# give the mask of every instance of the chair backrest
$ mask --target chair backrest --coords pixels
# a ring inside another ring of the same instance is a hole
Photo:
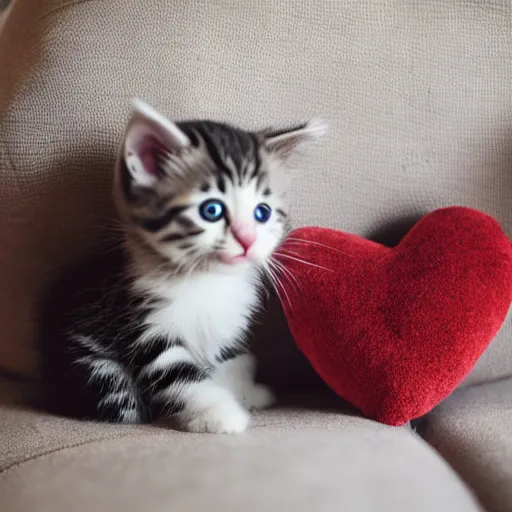
[[[247,127],[259,127],[320,115],[327,120],[331,131],[322,146],[302,162],[304,170],[293,189],[294,223],[334,227],[366,236],[395,236],[400,226],[437,207],[462,203],[493,214],[508,233],[512,233],[512,9],[508,0],[474,0],[423,2],[318,1],[154,0],[24,0],[15,4],[0,36],[0,366],[30,375],[36,367],[33,347],[37,302],[42,290],[63,265],[76,260],[93,250],[98,239],[98,227],[110,212],[111,169],[132,96],[140,96],[174,119],[205,117],[231,121]],[[291,342],[280,313],[273,311],[260,344],[266,366],[292,382],[300,380],[306,366]],[[471,383],[512,373],[511,325],[508,321],[470,377]]]

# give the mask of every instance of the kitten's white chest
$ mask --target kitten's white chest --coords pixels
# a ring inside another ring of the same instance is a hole
[[[218,355],[221,347],[234,341],[243,335],[248,326],[248,320],[257,304],[258,297],[252,269],[231,274],[199,274],[177,279],[169,284],[161,283],[158,287],[158,293],[163,299],[163,306],[149,316],[150,330],[172,339],[178,339],[187,345],[189,349],[199,357],[204,357],[211,361]]]

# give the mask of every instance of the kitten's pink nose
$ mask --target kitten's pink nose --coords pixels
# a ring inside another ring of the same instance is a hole
[[[232,232],[234,236],[238,242],[242,247],[244,249],[244,253],[246,253],[254,243],[256,240],[256,230],[251,226],[234,224],[232,227]]]

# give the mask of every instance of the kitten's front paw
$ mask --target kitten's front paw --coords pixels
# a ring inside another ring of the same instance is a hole
[[[250,414],[236,403],[219,403],[206,410],[199,413],[197,417],[189,421],[185,425],[185,429],[190,432],[199,433],[223,433],[227,434],[234,433],[243,433],[249,424],[250,418]]]
[[[276,397],[269,387],[261,384],[254,384],[245,390],[241,399],[244,406],[249,410],[257,410],[269,407],[275,403]]]

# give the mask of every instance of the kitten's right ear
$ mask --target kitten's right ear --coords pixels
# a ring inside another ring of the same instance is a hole
[[[122,149],[122,157],[126,165],[126,169],[133,183],[141,187],[151,187],[162,175],[159,165],[159,158],[166,155],[176,153],[190,146],[190,140],[176,125],[140,99],[134,99],[132,116],[125,131]]]
[[[281,130],[273,130],[271,129],[263,130],[260,134],[268,151],[283,161],[287,160],[289,156],[306,143],[317,140],[324,135],[327,130],[327,126],[323,120],[319,119],[312,119],[309,121],[297,126]]]

